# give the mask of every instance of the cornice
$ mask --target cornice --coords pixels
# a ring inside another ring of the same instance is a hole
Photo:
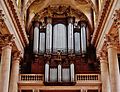
[[[16,8],[15,3],[13,0],[4,0],[5,3],[6,3],[7,6],[9,11],[12,11],[10,13],[13,17],[15,21],[15,23],[18,28],[18,30],[16,30],[18,34],[20,34],[19,37],[21,38],[21,41],[22,41],[24,47],[30,42],[28,41],[27,34],[26,35],[25,29],[22,23],[20,16]],[[20,37],[20,36],[22,36]],[[22,38],[21,37],[22,37]]]
[[[102,32],[103,27],[107,18],[108,17],[111,6],[112,5],[114,0],[106,0],[104,4],[103,8],[101,12],[101,14],[99,18],[98,23],[93,34],[93,36],[91,42],[92,44],[96,45],[98,43],[98,39],[100,35]]]

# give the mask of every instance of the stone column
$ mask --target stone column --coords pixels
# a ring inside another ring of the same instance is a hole
[[[19,71],[19,65],[21,58],[21,53],[22,52],[19,51],[15,52],[12,63],[12,68],[11,72],[10,83],[9,92],[18,92],[18,85]]]
[[[111,84],[110,82],[111,88],[111,92],[119,92],[120,91],[119,82],[120,84],[119,79],[119,67],[118,63],[117,50],[117,45],[118,41],[117,43],[115,38],[117,38],[115,36],[111,34],[112,35],[106,35],[107,44],[108,56],[109,67],[110,75],[110,80]]]
[[[109,76],[108,67],[107,56],[106,51],[103,50],[98,53],[98,57],[100,60],[101,76],[102,86],[102,92],[111,92],[110,89],[110,83]]]
[[[5,35],[1,35],[0,37],[2,40],[4,44],[4,47],[2,47],[2,51],[1,62],[1,75],[0,73],[1,77],[0,90],[0,92],[8,92],[9,84],[10,69],[11,59],[12,44],[13,40],[13,35],[7,34]]]

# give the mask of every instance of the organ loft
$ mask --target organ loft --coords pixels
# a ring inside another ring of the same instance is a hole
[[[119,92],[120,90],[120,27],[120,0],[1,0],[0,3],[0,92]]]

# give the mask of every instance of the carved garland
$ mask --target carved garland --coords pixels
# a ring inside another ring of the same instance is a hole
[[[44,18],[44,16],[52,17],[59,16],[64,16],[65,17],[70,16],[74,16],[74,15],[79,17],[80,20],[87,21],[87,17],[81,12],[78,10],[76,10],[70,7],[70,6],[61,5],[58,5],[54,6],[49,6],[46,8],[45,8],[37,14],[36,15],[34,18],[34,20],[38,20],[37,21],[43,18]]]

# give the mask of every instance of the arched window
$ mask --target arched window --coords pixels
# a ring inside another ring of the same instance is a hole
[[[66,26],[63,24],[56,24],[55,26],[54,24],[53,31],[53,52],[57,52],[59,50],[63,52],[66,52],[67,48],[67,43],[66,39],[67,41],[66,37],[67,39],[66,32]]]

